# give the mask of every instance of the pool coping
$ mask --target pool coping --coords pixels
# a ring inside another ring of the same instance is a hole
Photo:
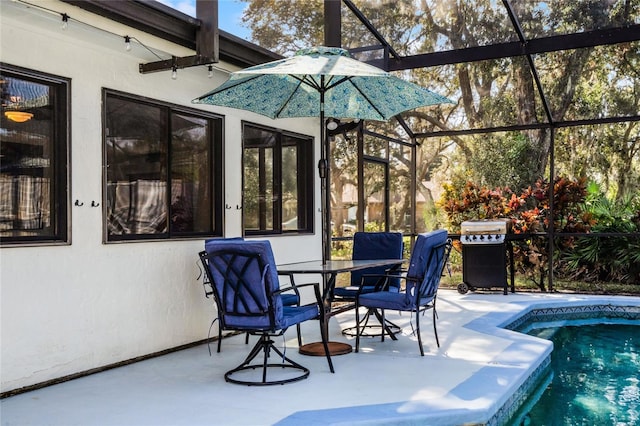
[[[420,401],[420,408],[409,413],[403,410],[411,401],[296,412],[275,424],[281,426],[302,424],[345,425],[425,425],[442,426],[473,425],[500,426],[510,419],[527,399],[548,370],[553,345],[550,341],[517,331],[518,327],[528,322],[553,322],[560,324],[575,320],[593,319],[597,322],[617,318],[640,320],[640,297],[630,296],[605,296],[571,295],[561,299],[509,302],[509,306],[522,307],[516,311],[490,312],[466,323],[462,327],[484,334],[504,339],[510,343],[486,365],[482,367],[469,378],[456,386],[443,396],[426,401]],[[450,409],[462,400],[470,402],[470,407]]]
[[[519,334],[515,343],[496,357],[495,362],[501,362],[509,352],[524,349],[521,345],[543,345],[548,348],[534,360],[522,374],[512,375],[513,381],[511,386],[512,392],[503,393],[503,397],[496,400],[495,406],[499,407],[489,416],[482,417],[487,421],[478,423],[489,426],[497,426],[505,424],[522,405],[538,385],[549,365],[553,344],[549,341],[524,334],[527,330],[523,326],[534,323],[543,323],[547,326],[560,326],[577,322],[602,323],[620,320],[640,320],[640,298],[624,296],[589,296],[588,298],[573,300],[558,300],[539,302],[512,302],[516,304],[526,304],[525,308],[517,313],[490,313],[465,325],[465,327],[481,332],[493,335],[501,335],[514,338],[513,333]],[[475,375],[468,382],[476,382],[479,377]],[[532,339],[520,339],[523,335]]]

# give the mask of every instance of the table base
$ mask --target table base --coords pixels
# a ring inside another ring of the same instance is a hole
[[[300,346],[299,351],[300,354],[312,356],[325,356],[324,345],[320,342],[315,342]],[[331,341],[327,343],[330,355],[341,355],[348,354],[352,352],[352,347],[349,343],[335,342]]]

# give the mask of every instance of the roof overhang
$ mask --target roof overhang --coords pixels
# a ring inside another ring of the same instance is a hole
[[[201,20],[185,14],[156,1],[150,0],[113,0],[109,1],[91,0],[61,0],[61,1],[112,20],[196,51],[197,47],[197,32],[203,24]],[[242,68],[264,63],[283,58],[281,56],[219,29],[219,59]]]

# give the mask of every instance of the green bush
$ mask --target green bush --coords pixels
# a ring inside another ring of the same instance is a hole
[[[609,281],[618,281],[622,283],[640,284],[640,238],[636,236],[606,236],[595,238],[580,238],[576,240],[571,250],[566,250],[562,257],[561,271],[569,278],[588,282]],[[594,224],[591,228],[592,233],[640,233],[640,197],[628,197],[616,202],[601,194],[596,186],[592,184],[589,188],[589,194],[585,203],[585,208],[592,215]]]
[[[519,272],[535,283],[540,290],[546,291],[546,280],[548,276],[549,254],[548,239],[545,234],[550,226],[550,197],[551,185],[547,181],[539,180],[518,194],[506,187],[490,189],[471,182],[445,184],[443,195],[439,203],[446,212],[450,231],[459,231],[461,222],[471,219],[511,218],[513,225],[513,231],[524,236],[513,242],[515,262]],[[588,192],[585,179],[571,179],[557,176],[553,184],[553,206],[554,220],[553,224],[555,232],[580,233],[588,233],[594,222],[593,215],[584,207]],[[559,262],[564,251],[570,249],[575,243],[573,239],[558,239],[555,243],[554,262]]]

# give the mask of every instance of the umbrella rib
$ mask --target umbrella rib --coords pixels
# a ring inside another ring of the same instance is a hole
[[[255,75],[257,76],[252,76],[249,78],[240,80],[231,85],[228,86],[223,89],[218,91],[214,90],[198,98],[196,98],[200,101],[209,96],[227,91],[240,85],[256,79],[262,77],[261,75]]]
[[[308,75],[303,76],[305,77],[300,77],[296,75],[290,74],[289,74],[291,77],[297,80],[302,84],[305,84],[314,89],[318,91],[322,90],[321,89],[321,86],[317,84],[317,82],[312,78]]]
[[[295,89],[294,89],[286,100],[275,114],[274,117],[278,118],[284,109],[288,104],[295,94],[300,86],[304,81],[298,77],[294,75],[290,75],[294,78],[298,80],[298,84]]]
[[[353,80],[351,77],[347,77],[346,79],[350,81],[356,89],[368,102],[375,111],[385,120],[389,119],[380,111],[376,105],[372,103],[368,96],[363,92]]]
[[[351,81],[351,77],[343,77],[343,78],[339,80],[334,83],[330,84],[327,85],[326,90],[332,89],[333,88],[339,85],[348,80]]]

